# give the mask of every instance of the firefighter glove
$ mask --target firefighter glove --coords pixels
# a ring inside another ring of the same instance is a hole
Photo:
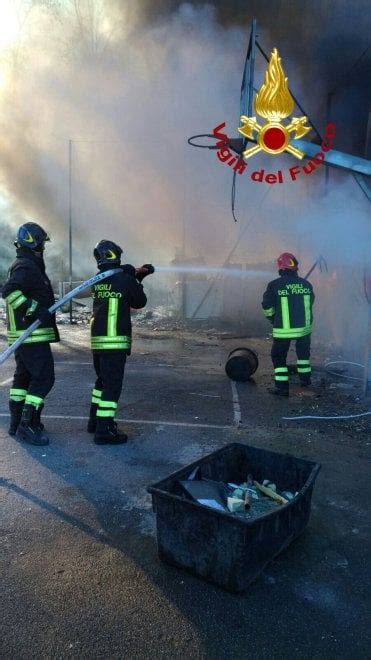
[[[42,325],[43,324],[51,323],[53,318],[53,313],[49,312],[48,308],[42,307],[37,310],[36,309],[35,317],[38,321],[39,319]]]
[[[140,282],[147,276],[154,273],[155,269],[153,265],[151,264],[143,264],[138,270],[136,274],[136,279]]]

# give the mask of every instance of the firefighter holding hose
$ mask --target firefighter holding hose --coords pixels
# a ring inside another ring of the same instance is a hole
[[[275,395],[289,397],[289,381],[288,368],[286,362],[291,340],[296,340],[297,370],[301,386],[306,387],[311,384],[310,347],[313,317],[312,312],[312,306],[315,298],[312,285],[309,281],[298,276],[298,261],[292,253],[285,252],[279,256],[277,262],[279,277],[269,283],[263,297],[262,305],[264,314],[271,322],[273,326],[273,341],[271,354],[274,370],[274,389],[268,390]]]
[[[130,308],[140,309],[146,305],[147,299],[141,283],[144,277],[154,272],[154,267],[148,263],[138,269],[129,264],[121,265],[122,248],[110,240],[101,240],[94,249],[94,255],[100,272],[119,267],[122,271],[109,277],[102,283],[97,283],[92,287],[93,305],[93,315],[91,321],[91,346],[95,371],[97,376],[92,393],[89,421],[87,429],[89,433],[94,433],[94,443],[99,444],[121,444],[127,442],[127,435],[119,431],[114,419],[122,388],[126,358],[130,354],[131,344],[131,321]]]
[[[9,269],[7,280],[1,292],[6,303],[7,319],[7,333],[9,345],[14,343],[37,318],[42,322],[15,351],[16,368],[10,392],[9,408],[11,415],[9,433],[32,445],[46,445],[50,442],[40,418],[45,398],[54,385],[54,362],[50,343],[59,341],[59,335],[54,316],[48,310],[55,302],[51,284],[45,272],[44,254],[45,242],[50,240],[44,229],[34,222],[27,222],[19,227],[14,245],[16,246],[16,259]]]

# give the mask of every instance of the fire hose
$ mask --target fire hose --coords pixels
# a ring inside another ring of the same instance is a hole
[[[52,305],[48,310],[51,313],[53,313],[71,299],[92,285],[117,273],[122,272],[122,269],[111,269],[96,275],[87,280],[69,292]],[[2,365],[27,338],[42,322],[38,319],[33,322],[13,344],[0,354],[0,363]],[[140,271],[142,269],[135,269]]]

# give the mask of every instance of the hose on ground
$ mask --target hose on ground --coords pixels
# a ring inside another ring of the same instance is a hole
[[[363,365],[359,363],[348,361],[330,361],[325,364],[325,369],[328,374],[335,375],[335,376],[349,379],[354,380],[364,380],[362,379],[364,378],[360,377],[351,376],[327,369],[327,367],[331,365],[342,364],[346,364],[359,367],[363,369],[364,369],[364,365]]]
[[[371,415],[371,410],[366,412],[350,415],[326,416],[307,415],[301,416],[286,417],[282,417],[283,420],[303,420],[307,419],[326,420],[332,420],[353,419]],[[337,372],[332,371],[328,371],[327,368],[330,365],[342,364],[346,364],[359,367],[364,369],[364,365],[355,362],[347,361],[330,361],[325,364],[325,369],[327,373],[338,376],[355,380],[364,380],[360,377],[349,376],[345,374],[341,374]]]
[[[350,419],[357,418],[369,415],[371,415],[371,410],[366,412],[350,415],[328,416],[303,415],[305,416],[282,417],[283,420],[303,420],[307,419],[326,420],[333,420]]]

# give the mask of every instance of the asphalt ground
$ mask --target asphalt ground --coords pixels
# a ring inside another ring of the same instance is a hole
[[[271,377],[268,341],[250,339],[246,344],[259,350],[260,365],[252,383],[234,385],[223,372],[227,352],[241,341],[219,342],[205,335],[177,337],[176,333],[136,338],[134,352],[128,362],[118,416],[129,435],[129,443],[119,447],[96,446],[85,430],[92,384],[94,379],[85,326],[61,327],[63,343],[55,347],[56,385],[47,400],[44,419],[52,443],[46,447],[32,447],[7,436],[7,396],[14,365],[12,357],[0,369],[0,438],[1,466],[0,489],[1,616],[0,658],[13,658],[353,658],[370,658],[369,618],[370,614],[369,568],[370,564],[370,434],[366,427],[343,424],[329,427],[323,422],[286,423],[281,418],[325,405],[335,412],[340,402],[328,391],[322,399],[306,399],[296,385],[289,400],[278,400],[266,393]],[[302,536],[266,567],[260,578],[241,595],[234,595],[185,572],[160,562],[157,556],[155,519],[146,487],[183,466],[233,441],[293,454],[323,464],[314,489],[310,524]]]

